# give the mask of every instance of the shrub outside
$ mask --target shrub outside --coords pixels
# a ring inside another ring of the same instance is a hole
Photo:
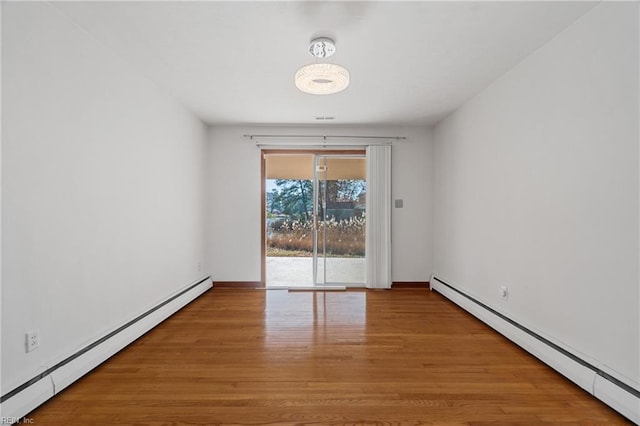
[[[318,231],[319,240],[318,251],[322,254],[322,237],[324,232],[326,244],[325,251],[326,256],[337,257],[365,257],[365,232],[366,220],[363,216],[338,220],[334,217],[324,222],[319,222]],[[275,221],[270,224],[267,240],[267,256],[283,257],[291,256],[290,251],[299,256],[311,256],[313,252],[313,221],[284,220],[282,221]]]

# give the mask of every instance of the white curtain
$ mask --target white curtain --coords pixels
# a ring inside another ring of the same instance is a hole
[[[391,287],[391,145],[373,145],[366,148],[366,169],[367,187],[366,210],[366,284],[367,288],[387,289]]]

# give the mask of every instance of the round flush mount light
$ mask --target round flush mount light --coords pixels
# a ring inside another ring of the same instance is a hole
[[[314,94],[332,94],[337,93],[345,89],[349,84],[349,72],[344,68],[338,65],[326,63],[317,63],[302,67],[297,72],[295,76],[295,83],[297,88],[305,93]]]
[[[340,92],[348,87],[350,80],[350,76],[348,70],[341,66],[329,63],[315,63],[303,67],[298,70],[295,75],[295,83],[297,88],[305,93],[321,95],[332,94]],[[310,44],[308,50],[310,54],[316,58],[325,58],[333,55],[336,51],[335,44],[331,39],[324,37],[313,39]]]

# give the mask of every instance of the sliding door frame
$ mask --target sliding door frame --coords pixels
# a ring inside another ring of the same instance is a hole
[[[261,200],[260,204],[261,214],[261,283],[263,288],[266,288],[266,198],[266,156],[276,154],[298,154],[321,155],[366,155],[366,149],[301,149],[261,149],[260,159],[261,163]]]

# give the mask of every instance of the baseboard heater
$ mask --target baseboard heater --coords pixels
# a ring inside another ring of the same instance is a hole
[[[4,423],[19,423],[24,416],[77,380],[182,308],[212,287],[211,277],[207,276],[200,279],[174,294],[170,296],[162,302],[73,354],[19,386],[3,394],[0,398],[0,412]]]
[[[518,323],[492,308],[433,275],[430,284],[431,288],[449,299],[533,355],[597,398],[635,423],[640,424],[640,391],[632,386],[616,378],[551,341]]]

